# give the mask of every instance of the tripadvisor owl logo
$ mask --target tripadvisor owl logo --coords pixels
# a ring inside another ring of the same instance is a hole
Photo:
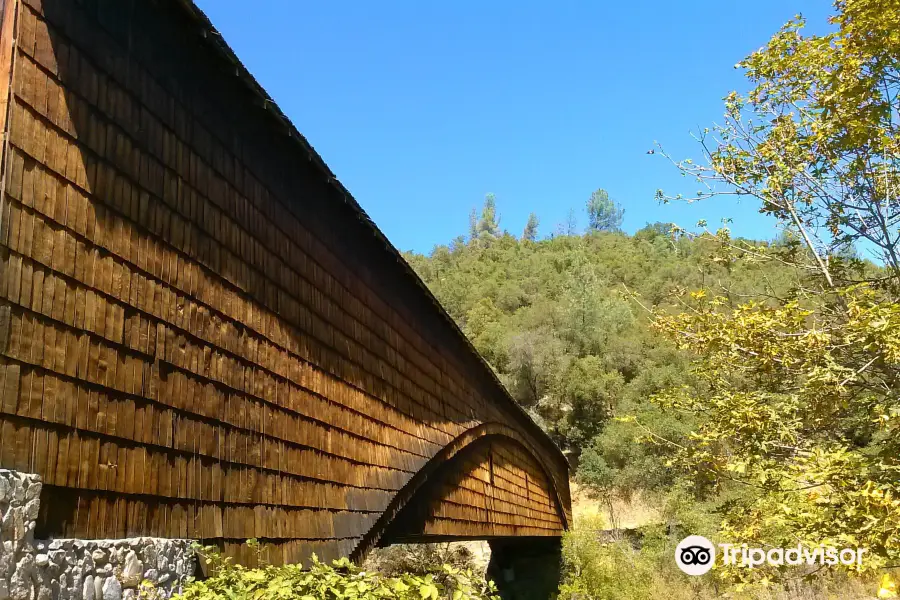
[[[707,573],[712,567],[715,561],[715,548],[712,542],[703,536],[691,535],[682,540],[675,549],[675,559],[678,566],[682,571],[689,575],[698,576]]]

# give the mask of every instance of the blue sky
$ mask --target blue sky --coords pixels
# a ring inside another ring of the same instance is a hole
[[[733,64],[761,45],[790,17],[801,11],[817,29],[822,27],[831,5],[820,0],[758,0],[744,3],[731,0],[598,2],[577,1],[484,1],[424,2],[420,0],[352,1],[260,0],[250,9],[244,0],[196,0],[233,49],[398,249],[424,252],[467,231],[468,213],[489,193],[495,193],[502,227],[518,235],[532,210],[541,218],[540,234],[550,234],[574,207],[582,227],[586,224],[583,206],[593,190],[603,187],[626,208],[624,227],[629,233],[652,221],[673,221],[689,227],[703,217],[713,224],[732,216],[735,234],[768,239],[774,235],[773,223],[759,215],[753,202],[723,198],[687,206],[661,206],[653,199],[655,189],[692,194],[697,189],[662,158],[645,154],[658,139],[673,156],[698,158],[698,149],[688,133],[721,117],[723,95],[744,83]]]

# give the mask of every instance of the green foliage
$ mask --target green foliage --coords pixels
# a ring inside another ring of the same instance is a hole
[[[858,242],[874,252],[886,267],[882,283],[897,289],[900,272],[900,208],[896,200],[900,180],[900,130],[897,109],[900,84],[900,7],[894,0],[837,0],[831,22],[837,28],[826,35],[804,36],[805,20],[799,16],[786,24],[767,44],[736,65],[744,70],[751,88],[746,93],[732,92],[726,97],[724,122],[700,133],[704,164],[689,159],[678,163],[683,173],[699,181],[698,199],[724,194],[737,194],[758,199],[760,211],[788,224],[798,235],[813,266],[821,273],[830,288],[842,281],[841,260],[837,266],[828,260]],[[671,199],[660,191],[660,199]]]
[[[539,224],[539,220],[536,214],[532,212],[530,214],[522,235],[522,241],[526,241],[535,242],[537,239],[537,233]]]
[[[446,566],[450,566],[460,572],[470,571],[476,575],[483,576],[487,564],[479,564],[471,550],[463,545],[453,545],[449,543],[421,543],[419,544],[397,544],[377,549],[370,553],[363,565],[363,570],[372,570],[386,576],[393,577],[409,574],[425,576],[431,573],[440,583],[448,583],[443,580]]]
[[[589,221],[589,229],[593,231],[607,231],[611,232],[620,230],[624,214],[624,209],[617,203],[611,199],[606,191],[601,188],[593,192],[586,205]]]
[[[640,551],[633,548],[630,543],[623,541],[604,543],[599,542],[600,531],[606,526],[603,522],[595,519],[581,519],[572,530],[565,535],[563,542],[563,555],[565,567],[565,579],[560,589],[559,600],[574,600],[584,598],[599,600],[632,600],[664,598],[672,600],[687,600],[699,597],[702,591],[714,591],[708,580],[701,578],[690,578],[679,571],[673,559],[674,546],[660,530],[651,530],[645,533]]]
[[[661,526],[643,528],[638,549],[626,540],[600,542],[600,534],[608,525],[598,519],[578,519],[572,531],[566,533],[563,540],[564,580],[560,589],[559,600],[655,600],[662,598],[669,600],[710,600],[721,598],[748,600],[803,600],[815,598],[868,598],[878,587],[878,578],[849,578],[841,573],[821,575],[814,581],[799,577],[783,582],[728,590],[714,577],[691,577],[681,573],[673,559],[679,535],[667,534]],[[686,514],[683,510],[678,516],[689,524],[692,532],[705,531],[700,521],[707,521],[705,509],[694,507]],[[892,578],[886,577],[881,584],[886,591],[894,585]]]
[[[564,449],[577,457],[585,447],[601,452],[613,470],[623,472],[616,482],[629,488],[638,488],[634,458],[647,469],[646,487],[665,485],[671,480],[663,472],[668,446],[644,447],[636,442],[647,434],[637,426],[611,421],[617,415],[640,414],[642,423],[667,435],[686,431],[678,415],[664,413],[650,405],[649,396],[674,385],[683,385],[689,376],[686,357],[670,342],[649,328],[649,308],[677,311],[680,291],[715,281],[729,286],[737,294],[756,294],[760,288],[782,291],[791,286],[792,280],[777,265],[759,264],[748,257],[720,258],[721,244],[712,236],[674,238],[670,224],[653,224],[630,236],[615,232],[594,231],[582,236],[560,236],[531,242],[500,234],[489,242],[437,246],[429,256],[410,254],[406,257],[497,372],[515,399],[537,419]]]
[[[649,403],[621,406],[618,411],[628,416],[611,419],[583,450],[576,474],[579,483],[604,494],[612,493],[627,500],[632,494],[641,490],[670,490],[675,483],[679,472],[666,463],[675,449],[670,440],[684,440],[690,431],[690,421],[680,416],[675,416]]]
[[[747,303],[734,308],[724,307],[724,299],[694,292],[692,312],[657,318],[656,327],[700,355],[692,370],[706,392],[701,395],[691,388],[674,389],[655,398],[662,407],[696,414],[698,422],[687,443],[674,458],[699,481],[715,486],[734,481],[748,488],[742,499],[732,506],[722,530],[730,539],[786,547],[800,540],[806,544],[869,549],[863,569],[875,569],[900,559],[900,403],[896,394],[900,356],[900,307],[863,285],[830,296],[807,294],[776,304]]]
[[[705,165],[683,160],[678,167],[703,185],[698,198],[734,193],[758,199],[760,211],[773,216],[786,226],[786,234],[770,247],[735,241],[724,228],[715,235],[722,244],[726,261],[737,255],[789,266],[798,282],[784,294],[771,294],[766,301],[731,302],[716,290],[700,289],[684,301],[689,311],[676,316],[657,312],[654,326],[680,346],[697,354],[692,371],[696,385],[674,388],[656,398],[662,408],[689,413],[697,420],[693,432],[672,459],[710,494],[735,483],[746,488],[723,520],[721,533],[731,540],[772,546],[823,545],[868,549],[861,571],[877,569],[900,559],[900,399],[897,392],[900,375],[900,213],[897,202],[900,167],[900,128],[897,123],[897,99],[900,92],[900,4],[882,0],[837,0],[830,34],[805,37],[802,17],[787,23],[765,46],[740,63],[750,83],[749,92],[728,94],[724,123],[700,134]],[[856,255],[857,244],[878,256],[880,266],[862,263]],[[754,570],[752,579],[765,581],[783,574]],[[749,580],[747,572],[726,574]]]
[[[331,566],[321,562],[314,555],[307,569],[298,564],[278,566],[264,565],[258,568],[246,568],[218,555],[213,548],[202,548],[200,554],[210,567],[211,574],[208,579],[190,581],[177,600],[267,600],[280,598],[286,600],[436,600],[440,599],[459,600],[497,600],[493,584],[480,581],[470,573],[448,565],[441,565],[439,578],[432,574],[416,575],[405,573],[391,577],[372,572],[364,572],[345,558],[334,561]]]
[[[496,208],[495,196],[492,194],[488,194],[485,199],[480,218],[477,222],[475,230],[477,237],[476,239],[481,242],[488,242],[499,235],[499,220]]]

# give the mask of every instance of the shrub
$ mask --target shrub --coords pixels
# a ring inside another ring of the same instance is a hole
[[[198,548],[199,554],[210,568],[210,578],[203,580],[191,580],[177,600],[338,600],[437,600],[445,598],[455,600],[498,600],[493,584],[478,581],[471,573],[446,565],[442,566],[440,580],[431,574],[422,576],[405,573],[395,577],[388,577],[372,572],[363,571],[344,558],[335,561],[330,565],[322,562],[314,555],[308,568],[295,564],[278,566],[265,564],[258,568],[247,568],[221,556],[214,548]]]
[[[596,518],[585,518],[578,521],[573,529],[564,536],[563,551],[565,578],[560,590],[560,600],[628,600],[665,598],[669,600],[695,599],[705,583],[696,579],[692,581],[679,571],[673,559],[674,547],[662,531],[648,530],[643,536],[641,549],[637,550],[625,541],[602,543],[599,538],[603,520]]]
[[[575,527],[565,535],[563,542],[564,578],[557,600],[713,600],[717,598],[731,598],[735,600],[816,600],[822,598],[866,598],[878,588],[878,577],[853,578],[841,573],[826,574],[811,580],[801,571],[790,571],[782,582],[736,586],[720,577],[716,569],[703,577],[688,577],[677,568],[674,558],[674,551],[681,533],[674,537],[661,525],[642,528],[640,549],[625,540],[606,543],[601,541],[602,519],[594,517],[576,520]],[[889,598],[894,580],[888,574],[880,582],[884,591],[878,598]],[[680,510],[678,514],[696,517],[692,512]],[[695,519],[690,527],[697,527],[704,519]]]
[[[444,566],[453,567],[461,572],[471,571],[475,577],[484,577],[487,564],[486,560],[479,560],[467,544],[461,543],[422,543],[420,544],[398,544],[373,550],[361,567],[365,570],[375,571],[386,577],[396,577],[405,573],[424,576],[430,574],[443,583],[445,576]]]

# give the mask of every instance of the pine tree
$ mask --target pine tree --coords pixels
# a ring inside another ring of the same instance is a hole
[[[499,221],[496,209],[496,203],[494,194],[487,194],[485,198],[484,205],[482,210],[481,217],[477,224],[477,234],[479,238],[493,238],[498,236],[499,232]]]
[[[623,220],[624,212],[620,205],[611,199],[606,191],[602,189],[597,189],[591,196],[587,203],[587,211],[589,219],[589,230],[594,231],[619,231]]]
[[[469,239],[470,243],[476,241],[478,236],[478,221],[477,212],[474,206],[471,210],[469,217]]]
[[[528,220],[522,235],[522,240],[534,242],[537,238],[537,233],[539,222],[539,220],[535,213],[531,212],[529,216]]]

